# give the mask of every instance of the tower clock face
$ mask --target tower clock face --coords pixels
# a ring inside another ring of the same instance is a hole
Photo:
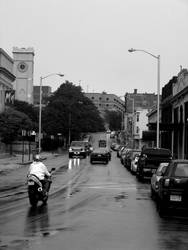
[[[23,61],[19,63],[17,67],[19,68],[17,69],[21,72],[23,72],[27,71],[28,67],[28,65],[24,62]]]

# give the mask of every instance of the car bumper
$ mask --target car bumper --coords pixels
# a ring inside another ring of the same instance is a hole
[[[143,176],[147,178],[147,177],[149,178],[153,177],[152,176],[156,171],[156,169],[152,168],[154,169],[143,168],[142,173]]]
[[[80,157],[85,157],[87,153],[85,152],[76,151],[74,152],[69,152],[69,157],[77,157],[82,156]]]
[[[91,157],[90,160],[92,162],[108,162],[109,158],[108,156],[99,156],[101,157],[97,156],[99,157]]]
[[[166,192],[164,190],[162,197],[162,199],[160,199],[170,207],[175,208],[184,208],[188,209],[188,197],[187,193],[186,195],[182,193]]]

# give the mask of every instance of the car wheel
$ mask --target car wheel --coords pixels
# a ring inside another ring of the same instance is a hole
[[[141,182],[143,181],[143,177],[142,174],[141,176],[139,172],[136,176],[137,180]]]
[[[73,155],[69,154],[69,158],[72,158],[72,156]]]
[[[152,200],[155,200],[156,199],[156,195],[152,187],[151,188],[151,196]]]
[[[93,162],[94,161],[90,160],[90,163],[93,164]]]
[[[159,199],[158,198],[157,205],[157,210],[159,214],[160,217],[164,217],[167,211],[167,205],[163,200]]]

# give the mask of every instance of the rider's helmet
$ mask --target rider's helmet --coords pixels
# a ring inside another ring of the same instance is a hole
[[[41,161],[41,156],[38,154],[36,154],[33,158],[34,161]]]

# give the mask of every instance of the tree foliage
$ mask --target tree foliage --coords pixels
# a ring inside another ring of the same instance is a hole
[[[104,126],[103,121],[99,114],[99,112],[95,106],[90,99],[85,96],[84,95],[80,86],[75,86],[72,82],[67,81],[61,85],[48,100],[48,104],[42,113],[42,118],[43,130],[48,134],[56,134],[60,133],[67,137],[69,129],[71,130],[71,139],[77,138],[82,132],[93,132],[100,131],[104,130]]]
[[[17,100],[15,100],[13,104],[9,104],[11,108],[12,108],[16,110],[26,114],[33,122],[35,125],[36,128],[38,125],[38,120],[39,108],[34,107],[34,105],[28,103],[23,101]]]
[[[4,112],[0,114],[0,133],[1,139],[3,142],[8,144],[15,140],[21,132],[21,130],[32,130],[33,128],[33,123],[31,119],[25,114],[10,107],[7,107]]]
[[[109,126],[109,129],[113,131],[117,131],[121,129],[122,119],[122,113],[119,111],[112,111],[106,110],[105,113],[105,119]]]

